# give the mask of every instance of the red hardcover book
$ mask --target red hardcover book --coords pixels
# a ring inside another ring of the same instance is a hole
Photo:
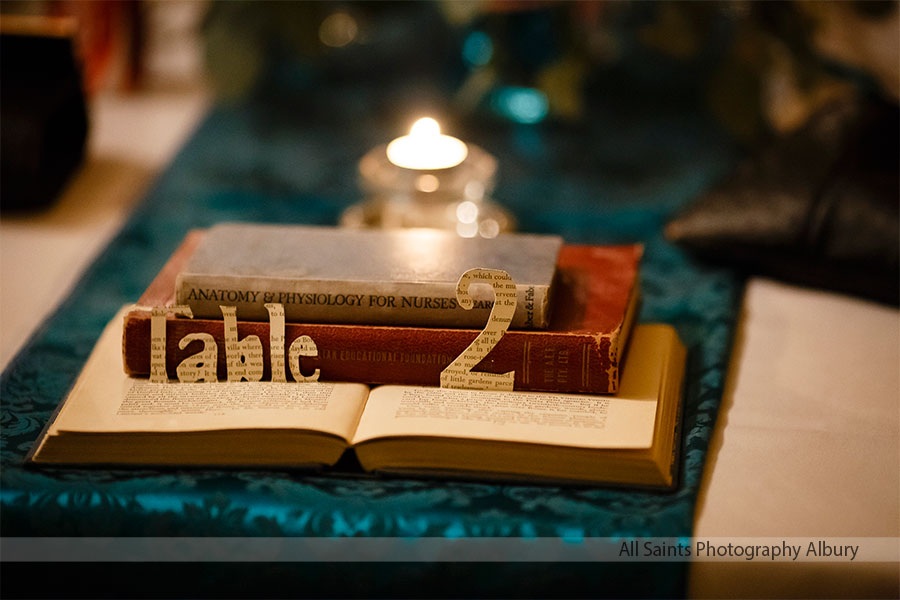
[[[515,370],[515,390],[602,394],[617,392],[620,360],[636,315],[639,296],[637,275],[642,248],[634,245],[610,246],[564,245],[559,255],[550,326],[547,330],[510,330],[473,371],[501,373]],[[323,381],[363,382],[372,384],[439,385],[440,372],[458,356],[478,334],[479,330],[412,327],[285,323],[285,339],[288,343],[302,335],[310,336],[318,348],[318,357],[303,358],[303,372],[318,368]],[[139,307],[125,316],[123,342],[124,370],[131,376],[147,376],[150,370],[150,313],[146,307],[174,305],[175,277],[200,240],[204,231],[194,231],[189,234],[139,300]],[[171,378],[180,362],[203,348],[198,340],[179,350],[178,342],[189,333],[211,333],[218,345],[218,375],[221,380],[227,379],[223,320],[191,319],[171,316],[167,318],[166,365]],[[239,338],[257,334],[264,347],[264,379],[270,378],[269,323],[238,321]]]

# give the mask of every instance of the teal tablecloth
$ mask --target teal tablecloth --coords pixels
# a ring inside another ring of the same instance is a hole
[[[334,224],[345,207],[358,199],[354,163],[369,148],[394,136],[397,96],[373,97],[312,91],[291,99],[215,107],[117,235],[64,302],[2,375],[2,535],[7,536],[558,536],[573,539],[594,536],[689,536],[707,447],[721,398],[741,284],[731,273],[698,265],[661,238],[661,226],[667,216],[726,172],[734,161],[734,149],[704,117],[678,110],[602,110],[586,125],[518,126],[477,119],[461,122],[456,133],[488,149],[499,158],[500,180],[495,197],[515,211],[523,231],[561,233],[570,243],[644,242],[646,250],[641,279],[644,296],[640,319],[674,324],[689,349],[684,423],[682,481],[674,493],[440,481],[371,479],[280,471],[73,469],[24,468],[23,457],[78,373],[102,328],[122,304],[136,300],[188,229],[228,220]],[[668,596],[683,592],[685,564],[658,564],[652,576],[638,575],[647,565],[601,564],[418,564],[390,565],[352,564],[195,566],[189,581],[219,584],[225,595],[257,595],[264,588],[240,586],[254,577],[269,584],[286,577],[316,595],[342,588],[347,595],[456,595],[470,592],[551,595],[568,593]],[[138,571],[140,566],[119,564],[110,569],[81,564],[83,577],[139,578],[150,593],[165,582]],[[20,575],[35,576],[36,585],[53,586],[52,580],[18,565]],[[168,565],[175,577],[188,565]],[[302,588],[275,587],[290,596]]]

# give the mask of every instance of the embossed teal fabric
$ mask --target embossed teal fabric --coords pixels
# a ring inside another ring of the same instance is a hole
[[[560,233],[571,243],[643,242],[646,246],[641,282],[644,296],[640,320],[674,324],[689,349],[685,407],[681,479],[676,491],[663,493],[596,487],[575,488],[451,481],[388,479],[296,471],[28,468],[22,458],[77,375],[102,328],[122,304],[135,301],[188,229],[227,220],[335,224],[342,209],[358,199],[354,165],[367,149],[394,136],[390,99],[342,97],[344,104],[329,103],[323,93],[312,93],[288,102],[251,101],[240,105],[215,107],[105,251],[2,375],[2,532],[4,536],[536,536],[578,538],[590,536],[688,536],[709,439],[721,398],[741,285],[731,272],[701,266],[661,238],[661,225],[671,213],[714,182],[733,163],[734,149],[704,117],[675,110],[650,114],[602,113],[588,125],[535,127],[473,121],[456,133],[492,151],[499,158],[500,178],[495,197],[516,213],[523,231]],[[670,595],[683,589],[685,565],[659,565],[655,577],[635,585],[650,595]],[[508,583],[539,594],[541,583],[551,585],[560,572],[549,564],[517,569]],[[618,565],[570,565],[574,576],[596,575],[596,579],[635,576],[635,569]],[[408,569],[414,581],[426,581],[449,571],[420,565]]]

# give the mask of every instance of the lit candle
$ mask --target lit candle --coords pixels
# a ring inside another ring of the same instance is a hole
[[[388,160],[395,165],[408,169],[423,170],[439,170],[454,167],[462,163],[468,155],[468,149],[465,143],[454,137],[441,134],[438,122],[428,117],[417,120],[411,127],[409,135],[400,137],[389,143],[386,150]]]
[[[349,207],[341,217],[341,224],[351,227],[395,227],[452,229],[464,237],[492,237],[514,228],[514,219],[506,210],[489,199],[494,186],[497,161],[491,154],[475,144],[467,144],[456,138],[441,134],[440,126],[433,118],[422,118],[414,123],[409,134],[372,148],[358,161],[359,184],[366,197],[365,201]]]

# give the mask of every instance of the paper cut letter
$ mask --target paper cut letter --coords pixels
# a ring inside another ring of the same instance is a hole
[[[212,382],[217,382],[217,361],[218,347],[213,336],[207,333],[192,333],[183,337],[179,342],[179,348],[183,350],[193,341],[198,340],[202,341],[204,345],[203,350],[184,359],[177,367],[177,375],[180,383],[194,383],[199,381]]]
[[[150,360],[150,382],[157,383],[168,383],[168,378],[165,359],[166,351],[166,313],[172,313],[193,318],[191,308],[182,304],[170,307],[151,307]]]
[[[515,371],[500,374],[471,371],[498,343],[508,328],[516,309],[517,299],[516,284],[507,272],[495,269],[474,268],[467,271],[460,277],[457,286],[457,299],[460,306],[469,311],[475,304],[469,292],[470,283],[486,283],[492,286],[494,293],[494,303],[486,326],[473,341],[440,375],[440,388],[495,390],[513,390]]]
[[[238,332],[235,306],[220,306],[223,315],[228,381],[261,381],[263,373],[263,351],[262,344],[258,336],[254,335],[248,336],[242,340],[238,340]]]
[[[284,355],[285,341],[285,316],[283,304],[270,303],[266,303],[265,306],[269,314],[270,330],[269,328],[270,346],[271,381],[276,382],[286,382],[285,359]]]
[[[320,369],[316,368],[311,376],[306,376],[301,372],[300,363],[300,357],[318,357],[317,347],[312,338],[306,335],[302,335],[294,340],[290,345],[289,352],[290,369],[293,377],[297,382],[313,382],[318,381],[320,374]]]

